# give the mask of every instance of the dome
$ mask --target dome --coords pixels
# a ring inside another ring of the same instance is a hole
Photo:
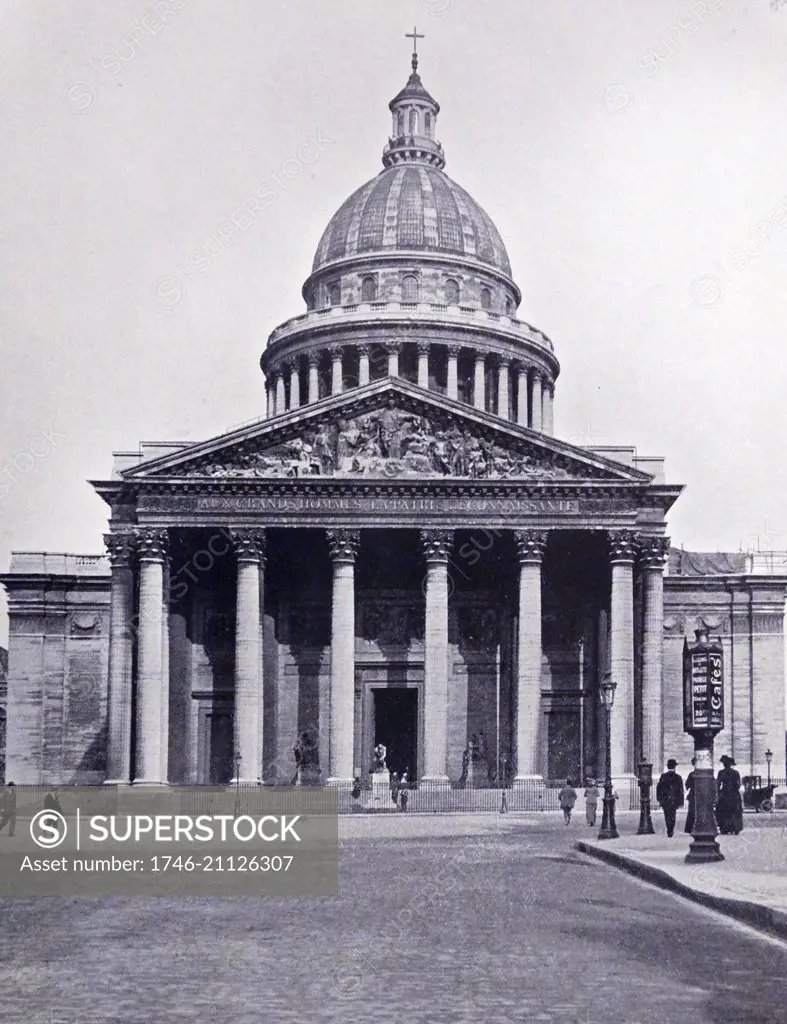
[[[329,263],[362,254],[407,251],[454,255],[487,265],[510,278],[511,270],[508,254],[498,231],[488,215],[473,198],[439,168],[426,163],[406,162],[387,168],[352,194],[340,207],[329,223],[318,246],[312,268],[313,273]]]

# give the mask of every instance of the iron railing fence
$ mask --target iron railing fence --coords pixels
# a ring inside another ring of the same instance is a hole
[[[407,789],[407,813],[499,813],[504,805],[509,812],[559,812],[559,787],[536,780],[527,780],[505,788],[467,788],[412,785]],[[292,810],[292,789],[287,786],[197,786],[179,787],[181,813],[199,814],[226,812],[228,797],[237,813],[246,813],[258,809],[263,799],[266,812]],[[360,797],[353,797],[353,783],[345,783],[334,786],[298,787],[300,805],[314,813],[352,813],[367,811],[397,811],[399,804],[394,802],[392,793],[376,800],[368,780],[362,787]],[[16,795],[16,814],[18,818],[29,818],[42,809],[44,798],[50,787],[35,785],[19,785],[14,787]],[[113,813],[123,787],[90,786],[89,813]],[[635,778],[616,786],[618,811],[638,811],[640,807],[640,790]],[[76,807],[74,786],[56,786],[55,790],[65,814],[73,813]],[[577,787],[577,811],[583,810],[583,787]],[[772,776],[771,785],[787,786],[786,778]],[[155,793],[171,794],[171,787],[151,791],[151,799],[155,801]],[[651,795],[652,811],[657,810],[654,779]],[[602,797],[604,785],[599,785]]]

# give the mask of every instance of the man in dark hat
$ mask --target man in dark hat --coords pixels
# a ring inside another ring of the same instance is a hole
[[[662,774],[657,785],[656,794],[657,802],[663,810],[668,837],[672,837],[674,832],[677,810],[684,805],[684,785],[682,777],[676,773],[677,761],[670,758],[667,762],[667,771]]]

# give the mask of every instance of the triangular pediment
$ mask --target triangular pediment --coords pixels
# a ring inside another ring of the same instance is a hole
[[[588,480],[642,484],[652,479],[648,474],[517,425],[397,378],[386,378],[267,420],[259,421],[220,436],[141,463],[122,473],[125,480],[187,478],[271,478],[324,477],[356,479],[431,478],[510,479],[555,481]]]

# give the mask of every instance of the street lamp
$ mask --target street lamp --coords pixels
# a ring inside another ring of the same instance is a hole
[[[602,824],[597,839],[619,838],[616,827],[611,766],[611,714],[614,703],[615,692],[617,684],[608,672],[602,680],[600,687],[601,700],[606,712],[606,777],[604,789]]]
[[[239,797],[240,773],[241,756],[240,752],[236,750],[233,757],[235,773],[235,784],[236,788],[235,805],[235,816],[239,815],[240,808]]]
[[[653,780],[652,773],[653,764],[641,761],[638,766],[638,782],[640,790],[640,819],[637,834],[654,834],[654,830],[651,815],[651,803],[650,794]]]
[[[765,750],[765,755],[767,766],[767,786],[770,787],[771,783],[771,765],[773,753],[770,749]]]

